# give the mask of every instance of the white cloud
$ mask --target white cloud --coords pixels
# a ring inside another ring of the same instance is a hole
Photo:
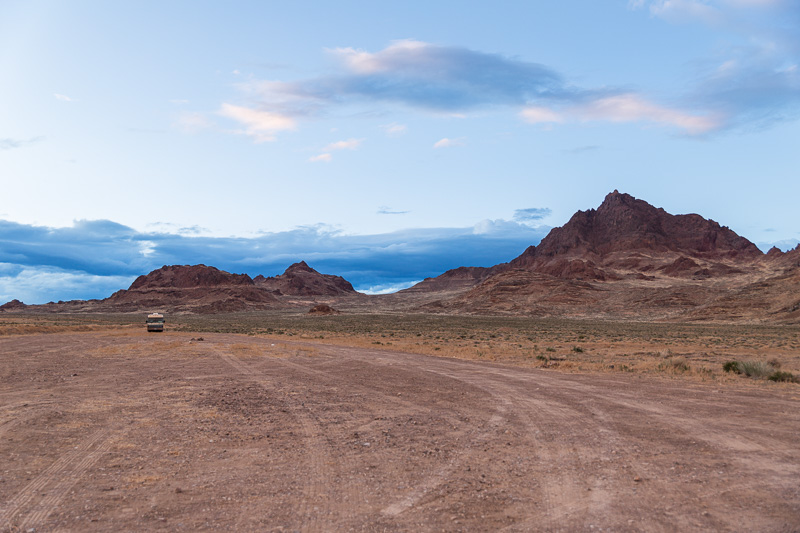
[[[464,138],[448,139],[450,138],[444,138],[434,143],[433,147],[437,149],[442,148],[446,148],[458,146],[462,146],[466,143]]]
[[[330,162],[332,159],[332,155],[329,153],[323,153],[318,155],[310,157],[309,160],[311,162]]]
[[[366,289],[362,289],[360,292],[371,295],[391,294],[410,287],[422,281],[421,278],[420,280],[416,280],[397,283],[392,283],[373,285]]]
[[[152,255],[156,252],[157,247],[156,243],[152,241],[148,241],[144,240],[138,242],[139,249],[139,253],[144,257],[148,257]]]
[[[390,124],[382,125],[381,127],[385,132],[388,136],[393,137],[404,135],[407,131],[407,126],[403,124],[392,123]]]
[[[276,140],[276,132],[295,129],[296,124],[294,119],[288,116],[277,113],[262,111],[246,107],[223,103],[219,112],[220,115],[234,120],[245,126],[245,130],[236,133],[242,133],[254,138],[256,142],[266,142]]]
[[[676,127],[692,135],[703,134],[718,128],[722,125],[721,118],[709,115],[695,115],[679,110],[661,106],[654,104],[635,94],[629,93],[597,99],[583,106],[574,108],[573,113],[581,120],[601,120],[613,122],[652,122]]]
[[[337,48],[329,51],[341,59],[351,71],[361,74],[371,74],[396,68],[398,59],[403,60],[431,46],[427,43],[414,40],[401,40],[395,42],[385,49],[377,53],[371,53],[351,48]]]
[[[79,271],[68,271],[52,267],[30,266],[22,266],[5,263],[0,263],[0,303],[4,303],[13,299],[17,299],[28,304],[42,304],[50,300],[69,300],[77,298],[104,298],[115,291],[128,286],[132,283],[136,276],[114,275],[105,276],[89,274]]]
[[[63,94],[55,93],[54,92],[54,96],[57,100],[67,102],[71,102],[74,100],[68,96]]]
[[[558,123],[563,122],[564,119],[562,115],[550,109],[542,107],[528,106],[521,113],[522,118],[527,122],[535,124],[538,123]]]
[[[349,139],[332,143],[323,148],[324,151],[346,150],[354,150],[358,148],[362,143],[364,139]]]

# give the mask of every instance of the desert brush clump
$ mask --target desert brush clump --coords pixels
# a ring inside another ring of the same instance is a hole
[[[777,371],[768,377],[768,380],[776,382],[781,382],[800,383],[800,377],[794,376],[791,372],[781,371]]]
[[[741,373],[738,368],[738,361],[729,361],[723,364],[723,371],[726,372]]]
[[[672,357],[663,362],[658,365],[658,369],[664,371],[669,371],[679,373],[687,372],[691,370],[691,367],[685,357],[679,356],[681,357]]]
[[[775,372],[775,368],[768,363],[763,361],[754,361],[741,361],[737,362],[738,373],[742,374],[748,377],[759,378],[767,378]]]
[[[800,383],[800,377],[794,376],[791,372],[781,371],[769,362],[759,361],[728,361],[723,366],[724,372],[731,372],[753,378],[760,379],[766,379],[776,382],[783,382]]]

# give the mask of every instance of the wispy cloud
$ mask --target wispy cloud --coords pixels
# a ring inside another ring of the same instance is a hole
[[[382,206],[377,210],[377,214],[386,215],[401,215],[410,213],[410,211],[405,211],[395,210],[387,206]]]
[[[582,102],[569,105],[557,111],[539,107],[527,107],[520,113],[523,120],[532,123],[551,123],[597,121],[624,123],[648,123],[671,127],[692,135],[701,135],[720,128],[725,123],[720,113],[691,113],[682,109],[655,104],[634,93],[625,93],[595,98],[588,98]]]
[[[43,140],[45,138],[42,136],[38,136],[25,139],[18,139],[8,138],[0,139],[0,150],[8,150],[20,148],[33,144],[37,143]]]
[[[457,138],[453,139],[447,138],[443,138],[435,143],[432,147],[436,149],[454,147],[458,146],[462,146],[466,143],[464,138]]]
[[[73,100],[72,98],[66,95],[57,93],[54,93],[54,97],[58,100],[64,102],[72,102]]]
[[[262,142],[275,141],[277,132],[288,130],[293,130],[296,126],[296,122],[292,117],[275,112],[259,110],[227,103],[223,103],[218,113],[222,116],[233,120],[244,126],[245,130],[238,130],[235,132],[250,136],[257,142]]]
[[[634,9],[648,8],[649,13],[670,23],[682,24],[695,23],[709,26],[720,36],[713,52],[702,61],[694,86],[683,98],[687,104],[722,118],[715,129],[743,127],[754,124],[761,126],[782,120],[796,118],[800,112],[800,40],[800,13],[795,0],[642,0],[631,4]]]
[[[110,221],[76,221],[71,227],[57,228],[34,226],[0,220],[0,300],[20,299],[28,303],[42,303],[52,300],[104,297],[121,288],[126,288],[135,277],[167,264],[206,264],[237,273],[276,275],[296,261],[305,260],[319,271],[344,276],[358,288],[366,290],[381,285],[402,284],[440,274],[446,270],[460,266],[490,266],[516,257],[529,245],[538,243],[550,228],[503,220],[482,221],[472,227],[412,229],[373,235],[346,235],[321,224],[249,238],[227,238],[155,232],[140,232]]]
[[[513,217],[514,221],[522,222],[526,223],[534,221],[539,221],[551,215],[552,211],[548,208],[527,208],[515,210]]]
[[[691,114],[681,110],[657,105],[644,99],[638,95],[628,93],[602,98],[591,101],[584,105],[573,108],[571,112],[578,118],[582,120],[598,120],[614,122],[647,122],[672,126],[693,135],[703,134],[718,128],[724,123],[720,116]]]
[[[564,121],[564,117],[556,111],[545,107],[535,106],[529,106],[521,111],[521,116],[525,121],[533,124],[542,123],[559,123]]]
[[[350,150],[354,150],[359,148],[362,143],[363,143],[364,139],[349,139],[332,143],[323,148],[323,151]]]
[[[332,154],[328,153],[323,153],[316,155],[309,158],[310,163],[311,162],[328,162],[332,161]]]
[[[585,145],[583,146],[579,146],[565,151],[572,154],[581,154],[598,150],[601,148],[599,145]]]
[[[397,137],[403,135],[407,132],[407,126],[403,124],[393,123],[389,124],[383,125],[381,127],[388,136],[393,137]]]

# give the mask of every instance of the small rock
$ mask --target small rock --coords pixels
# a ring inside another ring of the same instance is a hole
[[[641,478],[639,476],[635,476],[637,477],[634,477],[633,481],[636,482],[641,482]]]

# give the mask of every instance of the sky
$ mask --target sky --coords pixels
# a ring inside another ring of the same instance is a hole
[[[800,242],[797,208],[800,187],[800,1],[796,0],[641,0],[325,2],[76,1],[0,0],[0,303],[16,298],[28,303],[105,297],[162,264],[206,264],[237,273],[276,275],[300,259],[323,273],[343,275],[361,292],[390,292],[458,266],[488,266],[513,259],[579,210],[594,208],[615,188],[676,214],[700,213],[767,249],[774,244],[785,250]]]

